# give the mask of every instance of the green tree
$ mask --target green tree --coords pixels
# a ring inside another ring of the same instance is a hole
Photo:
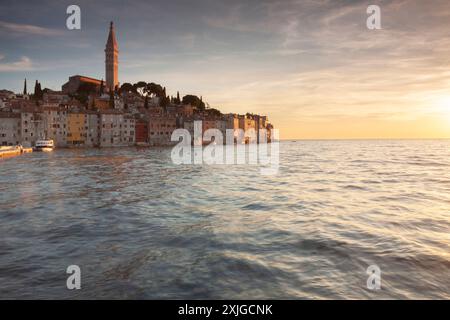
[[[136,93],[134,86],[130,83],[124,83],[120,88],[120,90],[119,88],[120,93],[128,93],[132,92]]]
[[[156,96],[160,98],[165,96],[164,94],[164,90],[161,85],[157,84],[152,82],[153,83],[148,83],[145,90],[146,93],[149,94]]]
[[[34,91],[33,98],[36,100],[41,100],[43,97],[43,92],[41,88],[41,84],[36,80]]]
[[[187,95],[183,97],[182,103],[185,104],[189,104],[193,106],[196,110],[197,111],[204,111],[205,109],[205,104],[198,96],[192,95]]]
[[[133,85],[134,89],[134,91],[141,95],[142,96],[144,95],[147,85],[147,83],[143,81],[139,81]]]

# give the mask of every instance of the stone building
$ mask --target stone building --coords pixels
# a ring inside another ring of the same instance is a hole
[[[21,140],[21,115],[17,113],[7,112],[0,112],[0,146],[11,146],[20,144]]]
[[[86,114],[82,112],[69,112],[67,118],[67,146],[83,146],[85,143],[87,127],[86,124]]]
[[[48,106],[44,106],[43,109],[44,131],[44,136],[45,138],[54,140],[55,146],[58,147],[67,147],[67,108],[59,106],[58,107]]]
[[[135,125],[135,139],[136,145],[148,145],[149,141],[149,122],[148,120],[144,118],[145,119],[137,119]]]
[[[171,140],[171,136],[174,130],[176,129],[177,125],[176,117],[165,115],[164,116],[154,117],[150,117],[149,124],[149,141],[150,145],[157,146],[165,146],[175,144]]]
[[[100,80],[93,78],[79,75],[75,75],[70,77],[69,76],[69,81],[62,86],[62,92],[65,94],[73,94],[77,93],[78,89],[84,84],[88,84],[94,86],[98,91],[100,88],[101,84],[101,80]]]
[[[21,131],[22,145],[25,147],[34,147],[37,140],[46,138],[44,136],[44,120],[43,113],[41,109],[36,107],[26,107],[21,110]]]
[[[100,117],[98,113],[94,111],[88,110],[85,113],[85,146],[91,147],[95,147],[99,146],[100,142]]]
[[[135,123],[136,121],[134,117],[129,114],[125,114],[124,117],[124,122],[122,128],[122,138],[125,145],[131,146],[135,145],[135,128],[136,124]]]

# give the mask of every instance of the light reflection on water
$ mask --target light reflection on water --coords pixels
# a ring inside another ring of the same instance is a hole
[[[450,298],[450,141],[305,141],[281,143],[280,170],[277,176],[262,176],[256,166],[177,166],[170,163],[170,149],[116,149],[58,150],[52,153],[35,153],[0,161],[0,298],[257,298]],[[82,291],[70,291],[65,288],[67,265],[78,264],[82,270]],[[382,290],[375,292],[367,289],[365,271],[370,264],[377,264],[382,270]]]

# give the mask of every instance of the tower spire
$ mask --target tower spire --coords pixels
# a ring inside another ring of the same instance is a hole
[[[118,84],[118,45],[116,40],[114,26],[113,21],[111,21],[110,26],[109,33],[105,49],[105,60],[106,82],[106,86],[109,90],[113,90]]]

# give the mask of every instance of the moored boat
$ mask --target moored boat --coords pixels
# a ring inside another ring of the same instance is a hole
[[[36,141],[36,144],[34,148],[34,151],[39,151],[48,152],[53,151],[54,147],[54,141],[50,139],[48,140],[40,140]]]

